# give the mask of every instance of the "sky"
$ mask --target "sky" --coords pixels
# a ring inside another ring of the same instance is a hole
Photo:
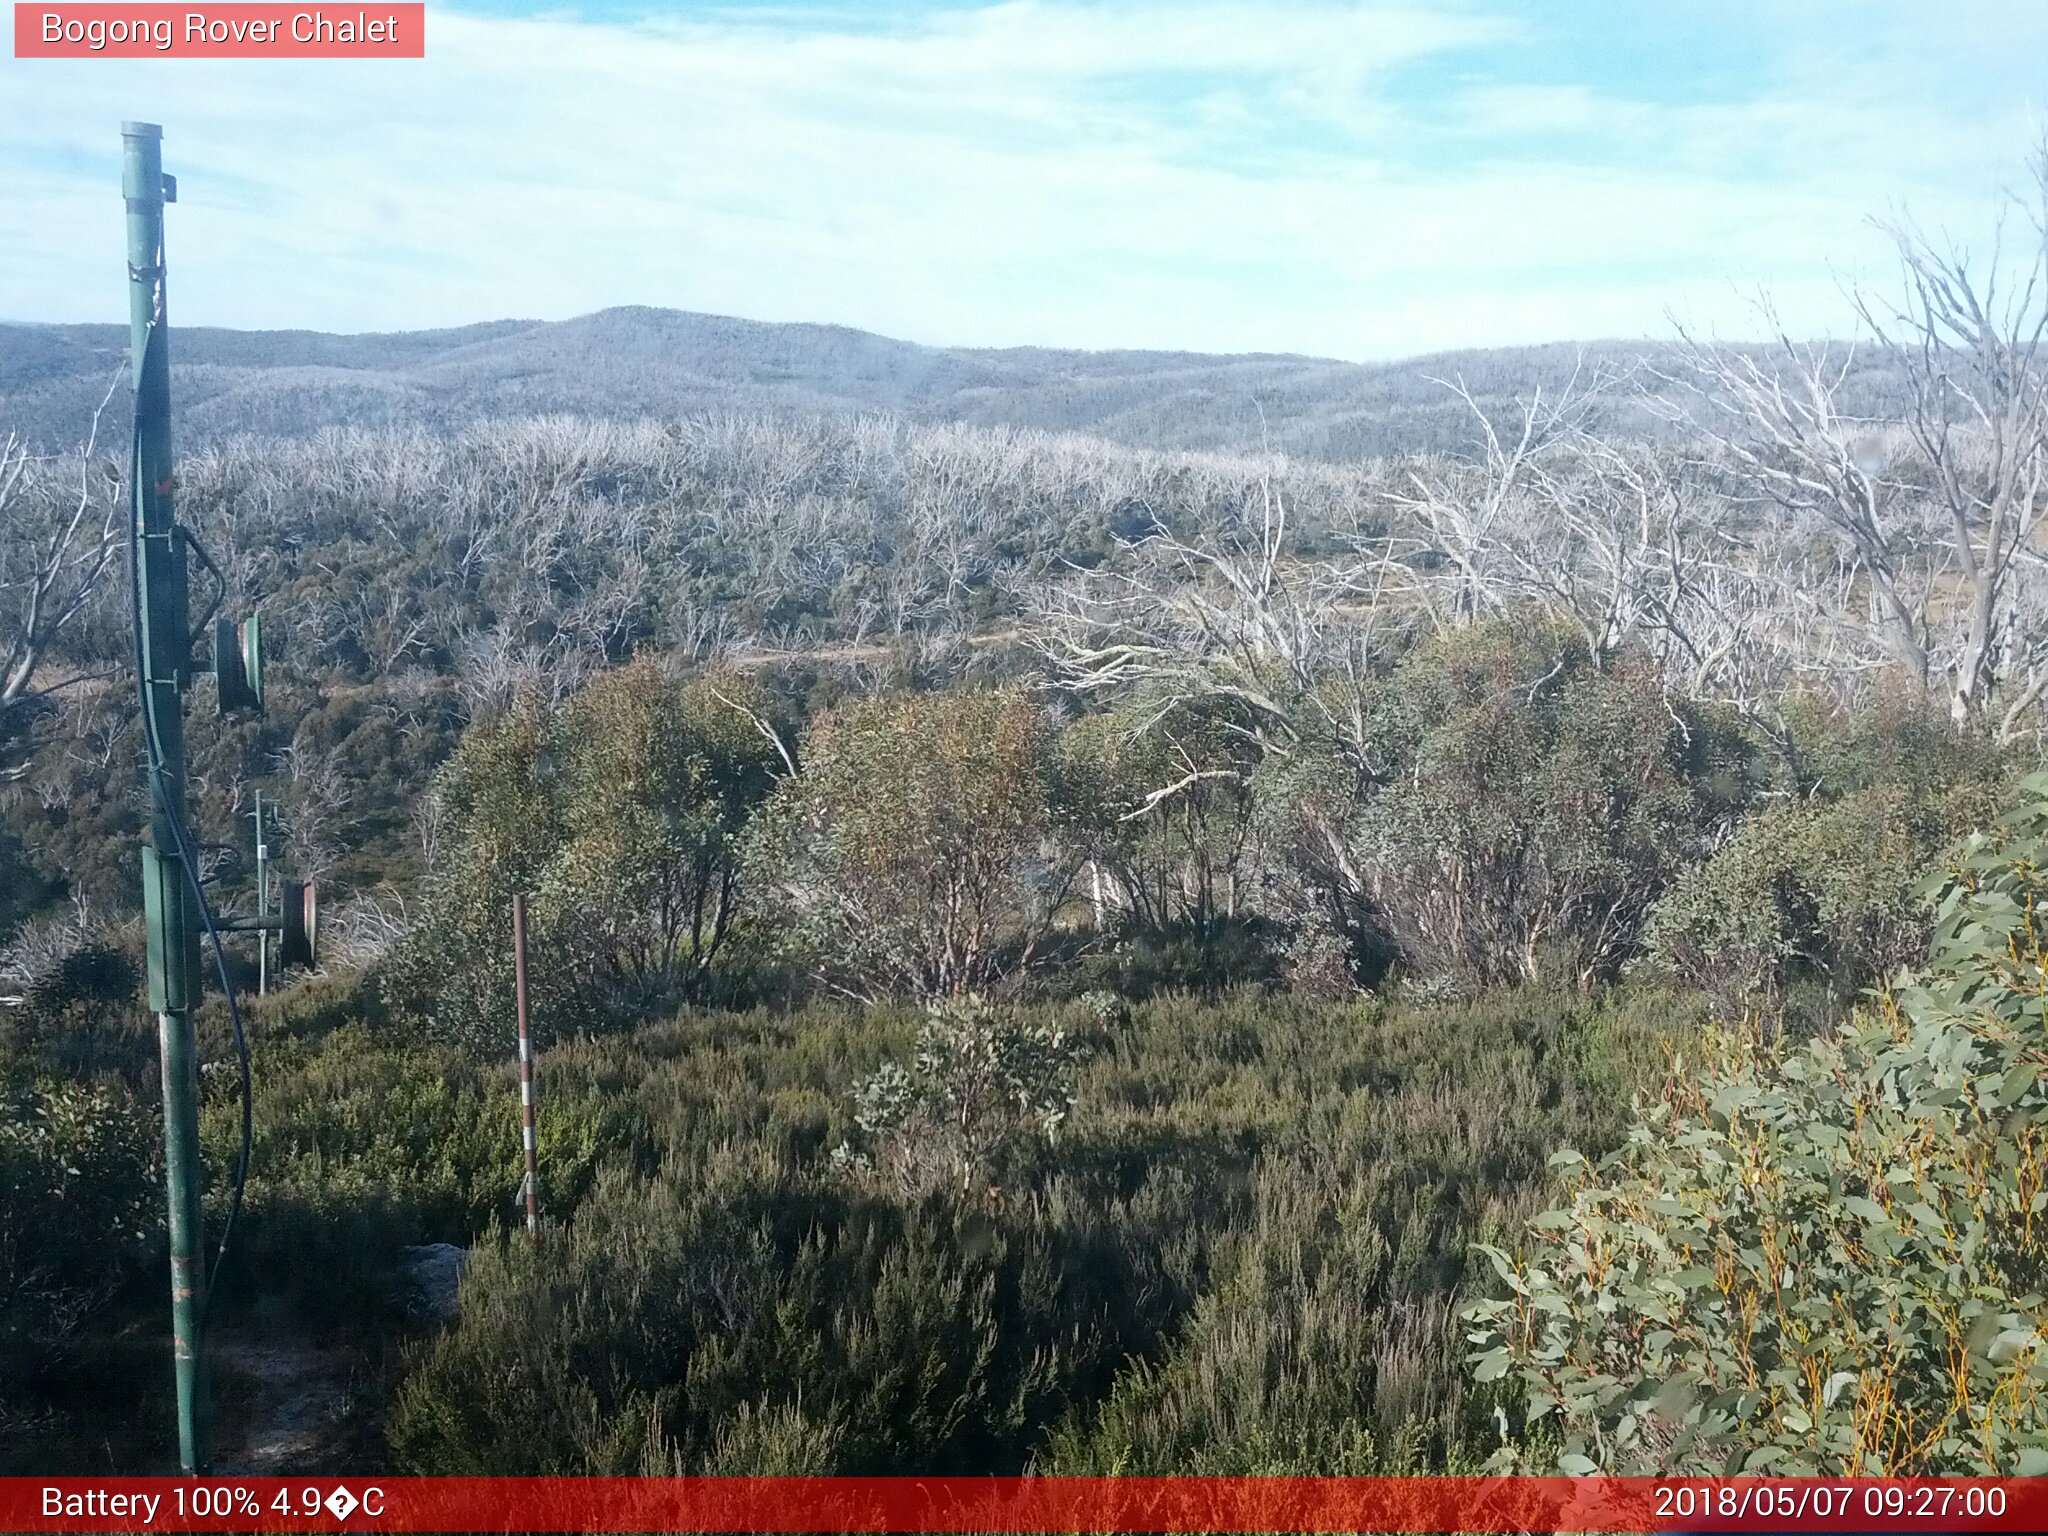
[[[352,331],[429,328],[502,318],[562,319],[621,303],[847,325],[926,343],[1292,352],[1370,361],[1470,346],[1669,335],[1675,322],[1731,338],[1757,335],[1760,292],[1799,335],[1847,332],[1845,287],[1893,275],[1876,217],[1900,213],[1981,251],[2048,118],[2048,5],[2038,0],[1400,0],[1362,4],[1284,0],[1008,0],[995,4],[429,5],[424,60],[22,60],[0,50],[0,319],[125,320],[119,122],[158,121],[180,193],[167,233],[173,323]]]

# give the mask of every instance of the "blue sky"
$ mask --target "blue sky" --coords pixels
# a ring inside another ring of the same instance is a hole
[[[117,123],[160,120],[182,199],[172,213],[173,315],[178,323],[347,330],[416,328],[511,316],[557,319],[624,302],[845,324],[928,342],[1291,351],[1370,360],[1471,345],[1668,334],[1672,316],[1731,337],[1756,333],[1754,295],[1767,288],[1790,328],[1812,335],[1847,328],[1843,284],[1883,280],[1890,270],[1870,216],[1898,210],[1978,245],[2048,113],[2048,5],[2036,0],[1534,0],[1530,3],[1291,3],[1287,0],[1007,0],[999,5],[430,6],[424,61],[19,60],[0,56],[0,316],[48,321],[123,317]]]

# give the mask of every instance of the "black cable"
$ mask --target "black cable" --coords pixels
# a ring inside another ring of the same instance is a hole
[[[129,522],[130,598],[134,660],[145,738],[145,752],[155,784],[155,801],[162,806],[188,886],[197,904],[212,950],[218,979],[228,1005],[238,1059],[241,1096],[241,1141],[229,1207],[209,1280],[220,1276],[241,1211],[253,1141],[253,1111],[250,1056],[245,1030],[225,960],[224,947],[202,883],[200,870],[175,800],[158,729],[143,640],[141,517],[142,509],[142,394],[136,391],[131,450],[131,516]],[[141,374],[146,377],[151,349],[155,347],[161,324],[160,303],[145,335]],[[203,1337],[217,1288],[207,1283],[198,1326]],[[165,965],[182,964],[182,956],[164,956]]]

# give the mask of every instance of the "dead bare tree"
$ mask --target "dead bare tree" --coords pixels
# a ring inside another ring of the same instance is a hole
[[[72,954],[103,937],[106,925],[92,910],[90,900],[83,891],[73,890],[68,907],[23,923],[0,950],[0,1007],[23,1007],[42,980],[57,971]]]
[[[1567,439],[1584,438],[1583,424],[1600,389],[1582,380],[1582,363],[1556,392],[1533,391],[1508,431],[1502,432],[1459,379],[1434,381],[1463,401],[1480,432],[1480,452],[1472,457],[1435,457],[1409,465],[1404,483],[1389,492],[1392,505],[1411,522],[1415,534],[1398,568],[1409,573],[1408,588],[1441,629],[1457,628],[1499,611],[1535,581],[1539,588],[1553,584],[1555,562],[1531,560],[1525,543],[1534,521],[1532,498],[1545,461]]]
[[[1887,226],[1897,245],[1903,281],[1893,298],[1857,294],[1857,313],[1876,341],[1904,372],[1908,403],[1899,417],[1857,413],[1845,404],[1854,348],[1793,342],[1764,303],[1776,341],[1767,354],[1684,337],[1682,374],[1668,376],[1697,406],[1690,414],[1720,468],[1783,518],[1793,542],[1809,531],[1832,537],[1853,575],[1844,616],[1859,613],[1898,670],[1945,704],[1958,727],[1979,721],[2004,738],[2022,731],[2048,691],[2048,635],[2019,618],[2042,607],[2039,534],[2048,503],[2048,264],[2048,144],[2034,156],[2032,200],[2014,199],[2029,229],[2025,257],[2010,261],[2002,241],[1982,264],[1901,220]]]
[[[273,754],[273,766],[286,782],[276,801],[279,831],[293,865],[307,877],[320,877],[332,869],[347,839],[343,816],[355,793],[332,748],[323,750],[295,740]]]
[[[358,593],[346,605],[347,615],[359,643],[379,676],[393,674],[408,655],[426,651],[433,621],[429,613],[422,608],[416,594],[395,583],[385,583]]]
[[[1856,567],[1874,600],[1874,623],[1896,666],[1922,686],[1930,684],[1933,668],[1930,614],[1933,568],[1925,558],[1925,529],[1904,479],[1888,474],[1885,422],[1851,412],[1842,404],[1843,386],[1854,360],[1853,347],[1792,341],[1766,302],[1761,311],[1777,330],[1777,341],[1768,356],[1681,334],[1685,374],[1665,376],[1690,396],[1692,423],[1703,436],[1711,464],[1756,501],[1775,507],[1792,539],[1812,530],[1830,533]]]
[[[1338,903],[1357,908],[1367,886],[1346,821],[1351,805],[1380,771],[1367,718],[1371,678],[1390,648],[1389,557],[1364,539],[1342,560],[1307,560],[1295,554],[1287,500],[1268,464],[1250,486],[1251,514],[1198,542],[1157,525],[1149,537],[1123,542],[1129,568],[1039,591],[1026,627],[1027,637],[1046,661],[1056,686],[1078,696],[1136,696],[1148,706],[1138,729],[1172,731],[1185,710],[1221,721],[1251,748],[1239,762],[1197,762],[1190,756],[1132,807],[1131,817],[1164,819],[1178,812],[1183,797],[1218,778],[1244,783],[1264,764],[1305,773],[1320,789],[1298,798],[1295,834]]]
[[[1363,720],[1342,702],[1343,690],[1323,687],[1333,674],[1363,677],[1376,643],[1375,621],[1386,586],[1387,561],[1364,556],[1338,561],[1301,560],[1291,549],[1287,501],[1268,472],[1256,481],[1254,516],[1204,542],[1189,541],[1158,524],[1148,537],[1122,542],[1132,569],[1042,589],[1028,636],[1049,664],[1060,687],[1082,696],[1143,691],[1162,716],[1180,704],[1228,702],[1264,749],[1286,753],[1302,728],[1304,707],[1340,738],[1363,746]]]
[[[1959,725],[1982,716],[2008,736],[2048,689],[2048,633],[2016,623],[2016,608],[2039,600],[2019,590],[2039,581],[2040,553],[2034,545],[2048,502],[2048,377],[2042,347],[2048,331],[2048,138],[2033,152],[2031,196],[2012,200],[2026,227],[2024,257],[2008,266],[2004,258],[2005,218],[1988,261],[1978,268],[1965,250],[1936,244],[1903,219],[1890,226],[1900,256],[1903,296],[1887,304],[1859,295],[1859,314],[1881,342],[1902,352],[1911,394],[1904,425],[1921,463],[1931,472],[1934,499],[1949,528],[1942,587],[1955,587],[1955,602],[1944,601],[1941,617],[1950,632],[1942,656],[1952,715]]]
[[[385,958],[404,938],[413,922],[402,894],[389,891],[359,894],[341,903],[331,914],[323,913],[321,943],[323,965],[346,971],[364,969]]]
[[[1627,643],[1640,642],[1661,657],[1682,642],[1686,600],[1701,550],[1696,507],[1676,477],[1668,456],[1649,446],[1613,443],[1575,426],[1564,435],[1561,450],[1528,467],[1527,518],[1501,541],[1511,592],[1567,619],[1580,631],[1593,664],[1604,668]]]
[[[77,674],[37,687],[37,678],[57,643],[92,602],[121,547],[124,531],[116,470],[96,456],[101,419],[120,379],[117,372],[93,415],[85,441],[75,456],[75,470],[58,471],[60,461],[30,455],[27,444],[11,434],[0,442],[0,724],[28,701],[79,679]]]

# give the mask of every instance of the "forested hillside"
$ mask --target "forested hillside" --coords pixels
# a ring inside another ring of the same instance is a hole
[[[715,411],[782,416],[887,414],[905,421],[1082,432],[1131,447],[1169,449],[1273,450],[1312,460],[1349,461],[1392,452],[1469,447],[1471,416],[1438,381],[1461,377],[1494,414],[1539,389],[1558,389],[1579,369],[1620,366],[1663,348],[1613,343],[1474,351],[1369,365],[1298,356],[928,347],[834,326],[765,323],[647,308],[622,308],[560,322],[500,321],[445,331],[352,336],[174,327],[171,340],[182,443],[211,442],[237,434],[298,435],[329,426],[445,428],[535,412],[624,419]],[[127,330],[114,325],[0,326],[0,421],[45,448],[68,443],[127,355]],[[1888,363],[1865,362],[1856,386],[1866,395],[1889,388]],[[1620,413],[1628,431],[1648,430],[1650,419],[1633,409]]]

